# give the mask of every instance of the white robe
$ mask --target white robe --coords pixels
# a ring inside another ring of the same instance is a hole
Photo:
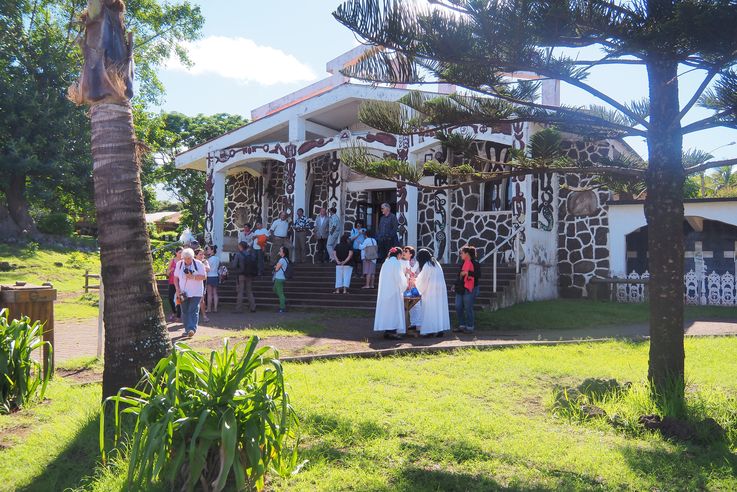
[[[422,297],[422,301],[419,303],[420,311],[420,318],[418,326],[422,335],[435,333],[450,330],[450,323],[448,301],[448,293],[442,268],[439,264],[433,267],[430,263],[426,264],[417,277],[416,281],[416,285]]]
[[[421,310],[420,303],[417,303],[410,311],[410,326],[419,326],[421,322]],[[414,260],[414,264],[410,264],[410,261],[406,260],[399,260],[402,265],[402,271],[406,273],[407,269],[411,270],[416,277],[419,272],[419,262],[416,260]]]
[[[374,331],[398,330],[397,332],[402,334],[406,333],[404,302],[403,294],[407,287],[407,279],[403,272],[400,261],[392,257],[385,261],[380,271],[374,327]]]

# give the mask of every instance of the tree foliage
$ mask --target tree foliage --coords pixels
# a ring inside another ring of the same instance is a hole
[[[76,40],[79,30],[77,15],[85,8],[86,0],[20,0],[13,2],[1,2],[0,11],[0,85],[3,89],[0,93],[0,194],[11,213],[15,230],[34,228],[29,212],[31,204],[43,209],[63,208],[76,217],[88,215],[92,202],[90,136],[85,111],[67,100],[67,89],[80,63],[80,53]],[[159,101],[164,91],[155,70],[173,53],[187,62],[182,43],[198,37],[204,21],[199,8],[189,1],[165,2],[158,0],[139,0],[129,3],[125,21],[134,29],[136,46],[135,59],[140,106]]]
[[[192,117],[176,112],[155,115],[142,113],[138,115],[136,122],[138,138],[149,146],[149,152],[143,164],[147,181],[158,183],[181,204],[183,214],[182,221],[196,233],[201,232],[204,221],[205,197],[205,173],[195,170],[177,170],[174,164],[175,157],[178,153],[206,142],[216,137],[245,125],[248,121],[241,116],[222,113],[211,115],[198,115]]]

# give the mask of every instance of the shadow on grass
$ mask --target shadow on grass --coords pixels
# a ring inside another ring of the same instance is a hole
[[[676,450],[661,449],[647,449],[634,445],[629,445],[622,448],[621,453],[628,467],[639,474],[650,477],[653,483],[657,483],[662,490],[734,490],[737,485],[737,456],[731,452],[726,442],[718,442],[711,445],[703,446],[692,445],[680,446]]]
[[[91,477],[94,473],[100,457],[98,440],[99,436],[99,416],[91,420],[81,427],[73,440],[69,441],[65,449],[55,458],[46,465],[40,475],[33,478],[30,484],[19,489],[19,491],[26,492],[64,491],[68,489],[76,489],[86,483],[87,477]],[[43,454],[43,449],[38,451]]]

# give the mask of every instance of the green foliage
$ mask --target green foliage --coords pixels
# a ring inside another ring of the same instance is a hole
[[[67,99],[67,87],[78,74],[80,53],[76,41],[77,27],[74,22],[88,3],[84,0],[21,0],[12,2],[4,2],[0,14],[0,70],[0,144],[0,196],[27,210],[30,205],[44,210],[50,202],[61,205],[67,213],[79,218],[93,210],[89,123],[84,109],[76,107]],[[136,36],[134,56],[139,97],[136,103],[138,108],[160,100],[164,90],[156,72],[158,68],[173,53],[186,62],[184,43],[198,37],[204,21],[199,8],[189,1],[138,0],[127,2],[126,23]]]
[[[214,491],[263,489],[266,472],[271,469],[284,476],[297,468],[297,419],[286,392],[281,364],[275,351],[268,347],[257,348],[259,338],[251,337],[239,354],[239,347],[230,349],[227,339],[222,350],[210,353],[210,359],[182,344],[176,344],[171,355],[161,360],[151,372],[145,371],[143,378],[136,388],[122,388],[118,395],[107,399],[105,403],[114,403],[116,442],[120,442],[124,418],[131,415],[135,420],[128,453],[128,482],[135,487],[144,488],[161,479],[173,488],[191,491],[203,484]],[[104,419],[100,419],[101,447],[104,459]]]
[[[186,224],[196,234],[201,232],[204,222],[205,196],[205,175],[201,171],[176,169],[174,159],[177,154],[242,126],[249,121],[240,116],[221,113],[213,115],[199,115],[192,117],[176,112],[155,115],[141,111],[136,114],[135,119],[136,130],[138,139],[146,143],[150,150],[143,163],[143,181],[150,183],[161,183],[166,191],[172,194],[181,205],[182,217],[182,224]]]
[[[8,320],[8,310],[3,308],[0,312],[0,413],[8,413],[25,406],[34,399],[43,398],[52,372],[51,360],[52,350],[50,342],[44,342],[42,338],[43,325],[37,321],[32,323],[28,317],[23,317],[19,320]],[[45,362],[49,369],[46,375],[43,374],[41,364],[33,358],[33,352],[43,348],[48,347],[48,356]]]
[[[74,223],[71,217],[67,214],[63,212],[57,212],[44,215],[37,219],[37,226],[39,231],[49,234],[68,236],[72,235],[74,231]]]

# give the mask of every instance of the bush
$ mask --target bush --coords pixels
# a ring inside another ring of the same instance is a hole
[[[57,213],[51,213],[41,216],[37,221],[37,227],[40,232],[51,234],[66,236],[71,236],[74,232],[74,222],[70,216],[64,213],[59,212]]]
[[[41,364],[32,358],[32,352],[44,346],[48,346],[47,368],[51,368],[51,357],[52,349],[50,343],[42,340],[42,325],[38,322],[31,323],[29,317],[24,317],[20,320],[8,321],[8,310],[3,308],[0,312],[0,413],[9,413],[22,407],[35,398],[43,398],[51,372],[50,369],[45,376],[41,369]]]
[[[161,360],[151,372],[145,371],[143,378],[135,388],[122,388],[118,395],[105,400],[115,404],[115,444],[120,443],[123,415],[133,415],[135,422],[128,448],[128,487],[144,489],[157,481],[164,481],[170,490],[192,490],[201,486],[208,490],[263,490],[265,473],[271,468],[283,476],[297,469],[297,440],[295,434],[298,423],[285,389],[282,368],[276,351],[267,347],[257,348],[258,338],[253,336],[245,345],[242,353],[230,348],[226,339],[223,349],[211,353],[209,359],[185,345],[177,343],[171,355]],[[100,420],[101,450],[105,460],[104,433],[104,418]]]

